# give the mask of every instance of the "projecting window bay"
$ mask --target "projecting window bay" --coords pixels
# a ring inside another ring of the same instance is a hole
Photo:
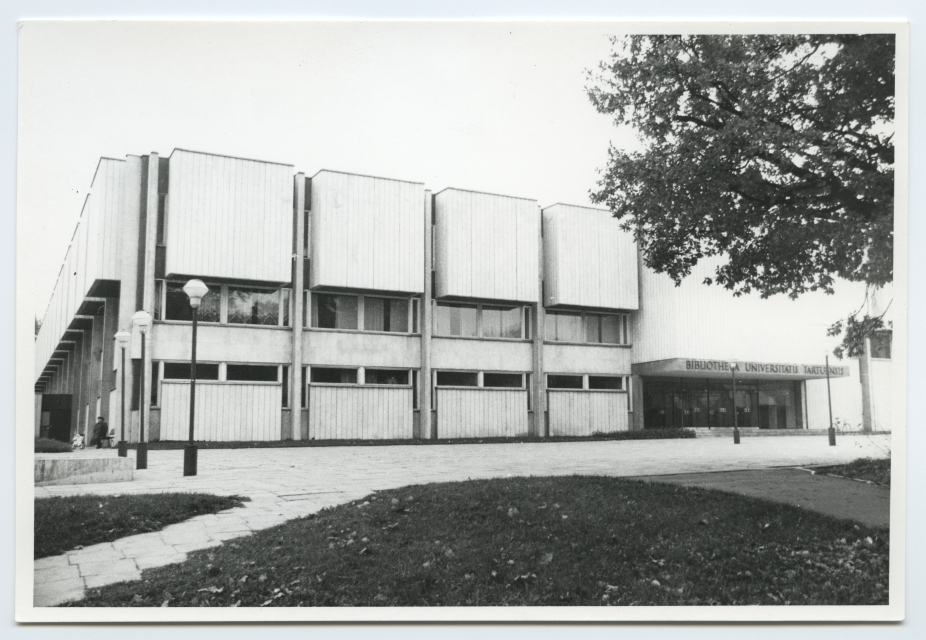
[[[291,289],[285,288],[278,289],[206,283],[209,290],[202,300],[198,315],[198,322],[266,326],[290,326]],[[192,310],[187,294],[182,290],[185,282],[157,281],[155,295],[155,319],[171,321],[192,321]]]
[[[417,299],[356,295],[312,293],[311,298],[311,327],[323,329],[358,330],[374,332],[397,333],[416,333],[418,326],[417,316],[419,304]]]
[[[545,315],[545,340],[551,342],[630,345],[629,335],[627,314],[607,314],[584,312],[547,311]]]

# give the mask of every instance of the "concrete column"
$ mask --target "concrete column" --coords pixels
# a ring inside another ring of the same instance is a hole
[[[432,409],[431,341],[432,325],[432,274],[433,254],[432,196],[430,190],[425,190],[424,217],[424,290],[420,304],[421,312],[421,357],[419,377],[420,394],[419,433],[419,438],[430,439],[436,437],[436,426],[432,418]]]
[[[113,361],[118,350],[115,345],[114,336],[118,329],[119,298],[107,298],[105,303],[103,324],[101,370],[101,390],[100,394],[101,400],[101,413],[106,421],[111,424],[110,403],[111,391],[115,386]]]
[[[639,375],[633,375],[629,377],[630,383],[630,393],[632,397],[632,401],[633,411],[631,415],[631,430],[642,430],[644,426],[643,423],[643,382]]]
[[[291,388],[292,426],[292,439],[297,440],[303,439],[302,428],[302,412],[301,401],[304,382],[302,378],[302,357],[304,336],[302,323],[304,300],[304,269],[305,249],[303,240],[305,231],[305,176],[302,172],[295,175],[294,214],[294,249],[293,307],[292,321],[293,339],[293,348],[290,368],[292,384]]]
[[[870,368],[870,338],[866,337],[863,342],[864,346],[864,351],[862,355],[859,359],[859,368],[861,389],[862,405],[862,433],[872,433],[872,396]]]
[[[155,285],[155,273],[158,209],[159,158],[157,153],[150,153],[148,162],[145,227],[143,293],[142,298],[143,303],[142,308],[154,317]],[[145,362],[142,362],[144,382],[139,410],[144,412],[145,430],[145,441],[150,441],[150,415],[151,367],[152,355],[157,334],[156,328],[153,323],[149,328],[146,338]]]
[[[130,155],[126,157],[124,185],[125,191],[122,227],[122,252],[121,261],[123,277],[120,282],[120,292],[116,325],[116,331],[126,330],[134,335],[126,350],[126,370],[124,395],[126,402],[126,441],[131,442],[137,441],[137,420],[133,418],[132,399],[136,391],[133,386],[132,361],[140,352],[140,341],[131,321],[132,316],[138,309],[138,264],[145,247],[140,246],[145,228],[140,225],[147,209],[147,201],[141,197],[147,189],[148,179],[144,169],[147,165],[148,158]],[[115,347],[111,369],[117,369],[116,390],[120,403],[122,398],[121,349]]]
[[[533,329],[532,358],[533,363],[532,380],[533,389],[529,391],[533,396],[533,423],[531,427],[531,434],[537,437],[546,437],[548,433],[546,417],[546,388],[543,358],[545,328],[544,293],[543,278],[544,266],[542,214],[538,206],[538,213],[541,217],[541,222],[538,257],[538,276],[539,300],[533,307],[534,324]]]

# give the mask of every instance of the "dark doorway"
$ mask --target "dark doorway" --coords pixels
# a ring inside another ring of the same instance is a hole
[[[42,399],[42,412],[48,414],[48,426],[47,437],[64,442],[69,442],[71,438],[71,394],[43,394]]]

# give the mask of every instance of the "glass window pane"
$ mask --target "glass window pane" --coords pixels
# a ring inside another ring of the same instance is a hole
[[[522,374],[518,373],[494,373],[486,372],[483,376],[483,386],[491,388],[522,388]]]
[[[586,314],[586,342],[593,343],[597,343],[601,342],[600,332],[601,326],[601,316],[594,314]]]
[[[364,329],[368,331],[384,331],[386,323],[384,313],[386,300],[368,296],[364,298]]]
[[[311,372],[311,383],[341,384],[357,384],[357,370],[353,369],[322,367],[312,367]]]
[[[611,315],[600,316],[601,320],[601,342],[608,344],[622,344],[621,335],[621,328],[620,324],[621,316]]]
[[[164,370],[163,379],[173,379],[190,380],[191,376],[191,366],[189,362],[181,363],[164,362]],[[218,380],[218,371],[219,365],[214,363],[203,363],[197,362],[197,380]]]
[[[445,304],[438,304],[435,309],[434,318],[434,330],[436,335],[476,337],[477,333],[477,307],[469,306]]]
[[[226,368],[226,380],[231,381],[247,381],[278,382],[278,367],[275,365],[256,365],[228,364]]]
[[[502,308],[483,306],[482,312],[483,332],[483,336],[493,338],[502,337],[502,324],[501,320],[502,312]]]
[[[557,334],[556,341],[575,342],[579,343],[584,341],[582,322],[582,318],[580,314],[569,314],[563,313],[557,315]]]
[[[878,331],[871,336],[870,341],[870,357],[882,359],[891,359],[892,331]]]
[[[283,299],[281,304],[283,312],[283,326],[290,326],[291,297],[291,289],[281,289]]]
[[[358,298],[355,296],[336,296],[337,312],[337,328],[341,329],[356,330],[358,327]]]
[[[164,317],[168,320],[192,321],[192,309],[189,303],[189,298],[183,290],[184,283],[175,283],[167,282],[167,287]],[[202,300],[199,311],[198,322],[220,322],[221,285],[209,285],[209,290]]]
[[[547,383],[547,387],[553,389],[582,389],[582,375],[548,375]]]
[[[279,322],[280,290],[273,291],[228,287],[228,324],[242,324],[276,326]]]
[[[386,316],[388,323],[387,331],[406,333],[408,332],[408,300],[404,299],[387,299],[388,312]]]
[[[408,370],[386,369],[367,369],[365,372],[365,384],[391,385],[408,385]]]
[[[501,309],[499,313],[500,328],[499,331],[499,337],[517,339],[521,339],[521,331],[522,311],[520,307]]]
[[[617,376],[589,376],[589,389],[606,390],[622,390],[622,378]]]
[[[465,386],[474,387],[478,386],[477,378],[477,374],[472,372],[437,371],[437,386]]]

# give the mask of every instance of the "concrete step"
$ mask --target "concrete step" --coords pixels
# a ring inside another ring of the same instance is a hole
[[[827,437],[827,429],[761,429],[752,427],[738,429],[742,438],[759,437],[800,436],[810,436]],[[696,433],[698,437],[720,437],[733,438],[733,427],[728,428],[701,428],[693,429]]]

